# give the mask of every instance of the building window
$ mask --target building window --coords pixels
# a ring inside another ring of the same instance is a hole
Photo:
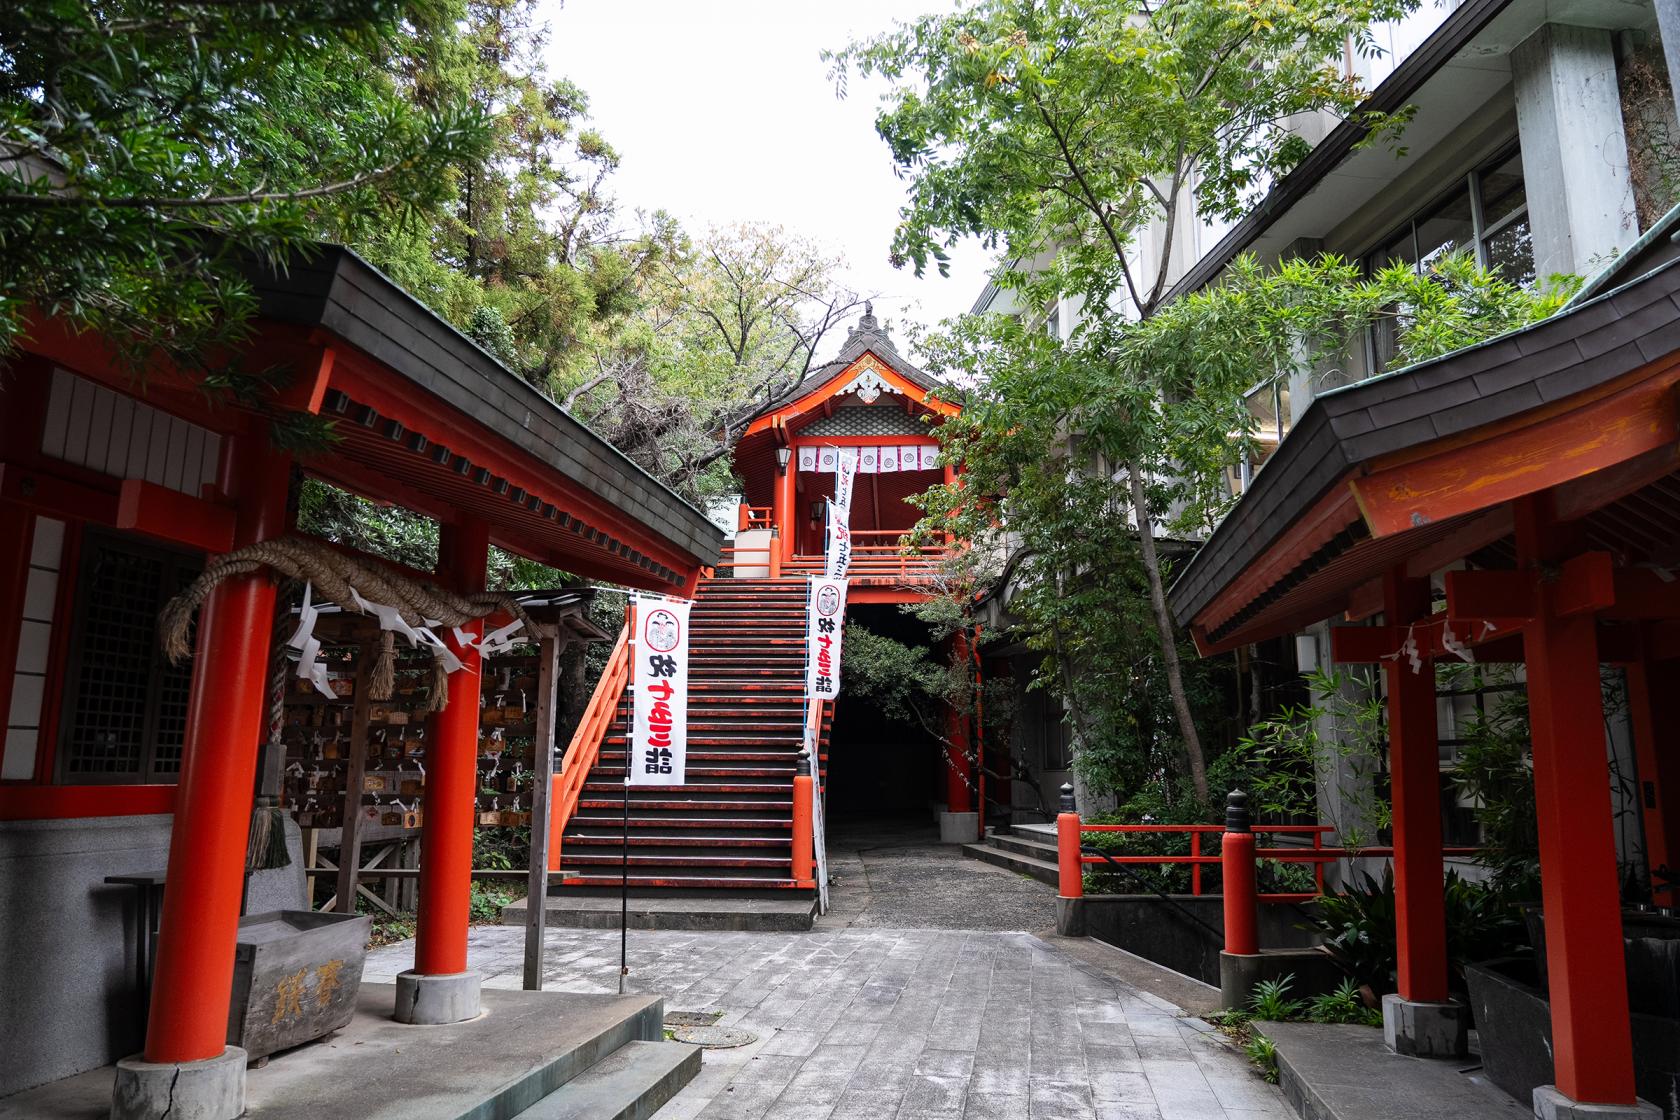
[[[203,566],[200,559],[117,534],[88,530],[84,536],[73,604],[70,654],[64,675],[65,687],[57,766],[57,781],[68,784],[115,783],[172,783],[179,778],[191,677],[191,662],[172,667],[158,650],[157,615],[164,603],[194,579]]]
[[[1039,718],[1036,722],[1038,730],[1040,771],[1066,771],[1072,769],[1072,736],[1063,707],[1058,700],[1039,691]]]
[[[1046,329],[1049,336],[1053,339],[1060,341],[1062,337],[1061,330],[1060,308],[1059,303],[1050,309],[1046,322]]]
[[[1514,283],[1529,284],[1535,280],[1533,250],[1520,153],[1514,147],[1461,179],[1443,196],[1403,224],[1364,259],[1368,274],[1399,263],[1423,270],[1448,253],[1471,250],[1479,265]],[[1397,348],[1398,328],[1393,319],[1378,320],[1369,333],[1369,358],[1372,375],[1381,373],[1393,362]]]

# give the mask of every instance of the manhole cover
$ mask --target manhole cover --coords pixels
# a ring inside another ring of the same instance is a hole
[[[746,1045],[755,1041],[757,1036],[749,1032],[715,1026],[725,1012],[694,1012],[678,1011],[668,1013],[664,1020],[665,1030],[671,1039],[706,1048],[731,1048]]]
[[[757,1035],[742,1030],[712,1026],[693,1025],[669,1028],[674,1040],[706,1048],[718,1049],[740,1047],[756,1041]]]

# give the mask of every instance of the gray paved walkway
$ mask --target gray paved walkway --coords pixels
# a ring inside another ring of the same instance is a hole
[[[797,934],[633,932],[629,938],[632,988],[664,994],[668,1011],[724,1011],[720,1024],[756,1033],[751,1046],[706,1052],[702,1073],[658,1114],[658,1120],[1156,1120],[1276,1120],[1290,1115],[1278,1092],[1252,1075],[1242,1054],[1175,1007],[1028,933],[854,928]],[[548,990],[599,992],[616,990],[617,933],[568,929],[548,935]],[[493,987],[519,986],[522,930],[489,926],[472,932],[471,961]],[[411,942],[371,953],[367,979],[387,981],[412,962]]]
[[[1034,879],[966,857],[959,846],[937,844],[937,829],[929,825],[916,827],[898,821],[838,822],[830,841],[831,911],[819,923],[819,928],[866,927],[989,930],[1040,930],[1054,926],[1054,891]]]
[[[657,1114],[656,1120],[1279,1120],[1292,1116],[1278,1091],[1255,1076],[1242,1054],[1181,1006],[1212,1006],[1216,992],[1095,941],[1053,937],[1054,893],[1044,885],[930,843],[931,829],[875,824],[836,831],[831,847],[832,910],[808,933],[632,931],[628,939],[632,990],[664,995],[666,1012],[723,1012],[718,1025],[752,1032],[757,1041],[735,1049],[706,1051],[702,1073]],[[619,943],[617,931],[555,930],[547,935],[547,991],[616,992]],[[470,934],[470,962],[495,987],[520,986],[524,930],[483,926]],[[412,962],[412,942],[377,950],[368,957],[367,979],[388,981]]]

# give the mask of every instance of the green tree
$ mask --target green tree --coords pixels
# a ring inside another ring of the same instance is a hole
[[[1151,378],[1122,386],[1127,371],[1111,367],[1114,336],[1129,319],[1146,320],[1161,308],[1172,276],[1170,256],[1178,222],[1243,214],[1271,181],[1303,159],[1309,145],[1287,125],[1302,113],[1353,114],[1364,93],[1340,66],[1351,36],[1369,49],[1368,25],[1408,12],[1414,0],[980,0],[951,15],[928,16],[832,55],[842,92],[852,71],[890,83],[876,124],[910,190],[893,241],[894,257],[921,272],[931,260],[944,271],[947,247],[970,234],[1002,248],[1011,265],[999,280],[1039,306],[1050,296],[1076,296],[1089,311],[1086,367],[1115,385],[1105,396],[1120,408],[1124,432],[1107,448],[1137,529],[1138,547],[1174,714],[1198,794],[1207,795],[1203,751],[1184,683],[1155,532],[1162,507],[1150,499],[1150,481],[1171,471],[1158,431],[1165,397]],[[1362,123],[1381,131],[1396,122],[1370,116]]]
[[[158,359],[173,363],[260,408],[283,371],[209,365],[222,346],[241,339],[254,302],[241,277],[250,257],[276,260],[323,233],[352,240],[376,227],[409,223],[448,196],[448,167],[481,151],[489,137],[480,109],[457,97],[420,98],[404,76],[404,63],[455,37],[453,8],[436,0],[308,0],[280,5],[154,0],[91,4],[20,0],[0,12],[0,351],[13,347],[37,314],[105,334],[138,373]]]
[[[1423,273],[1398,265],[1367,279],[1350,263],[1330,255],[1264,269],[1247,257],[1232,264],[1222,284],[1169,303],[1149,318],[1066,347],[1017,319],[970,316],[929,341],[932,369],[973,378],[962,412],[939,430],[948,455],[966,466],[956,489],[935,488],[924,497],[924,531],[949,531],[975,546],[957,557],[978,584],[996,578],[1014,589],[1008,603],[1031,645],[1046,656],[1038,680],[1061,695],[1078,734],[1080,771],[1094,786],[1129,794],[1157,775],[1178,770],[1177,708],[1140,540],[1133,518],[1132,480],[1122,466],[1136,434],[1135,411],[1153,410],[1151,434],[1159,467],[1147,477],[1147,500],[1163,526],[1183,543],[1161,542],[1161,547],[1184,553],[1194,535],[1211,527],[1235,499],[1228,473],[1250,449],[1253,420],[1243,394],[1345,353],[1352,340],[1382,319],[1394,323],[1400,362],[1420,361],[1553,314],[1573,287],[1562,280],[1541,291],[1510,284],[1461,256],[1442,257]],[[1223,667],[1192,661],[1179,674],[1188,708],[1236,739]],[[1206,801],[1206,787],[1189,768],[1195,799]]]
[[[732,488],[727,457],[748,421],[767,403],[787,392],[810,372],[828,339],[865,301],[840,280],[842,261],[801,237],[773,225],[743,224],[713,230],[662,258],[641,287],[641,308],[616,333],[591,349],[588,368],[576,371],[562,401],[645,469],[696,501],[718,495]]]

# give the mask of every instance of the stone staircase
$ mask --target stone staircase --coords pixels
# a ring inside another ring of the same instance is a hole
[[[512,1120],[648,1120],[700,1071],[702,1048],[679,1042],[638,1040],[627,1042],[526,1109],[515,1114]]]
[[[691,616],[687,785],[667,787],[636,786],[628,796],[629,886],[639,897],[688,891],[727,896],[743,892],[812,892],[797,885],[791,874],[792,783],[804,736],[804,634],[807,585],[805,579],[713,579],[702,580]],[[620,886],[628,698],[621,694],[598,756],[561,838],[561,869],[577,874],[554,892],[559,896],[615,891]],[[826,767],[827,719],[818,744],[819,767]]]
[[[1058,855],[1054,826],[1046,824],[1000,826],[988,829],[983,843],[963,845],[965,855],[1034,878],[1053,887],[1058,885]]]

